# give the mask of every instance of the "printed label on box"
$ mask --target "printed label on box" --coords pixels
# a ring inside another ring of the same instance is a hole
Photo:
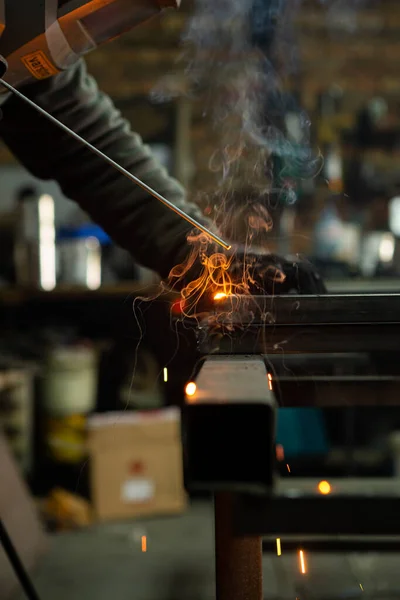
[[[123,483],[122,488],[121,494],[123,502],[136,503],[140,503],[145,502],[150,500],[154,497],[155,489],[154,483],[150,480],[144,479],[129,479]]]

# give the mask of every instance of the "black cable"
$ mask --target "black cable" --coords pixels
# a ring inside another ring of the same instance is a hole
[[[17,552],[9,536],[2,520],[0,518],[0,539],[5,552],[13,569],[20,584],[29,600],[40,600],[31,580],[23,565]]]

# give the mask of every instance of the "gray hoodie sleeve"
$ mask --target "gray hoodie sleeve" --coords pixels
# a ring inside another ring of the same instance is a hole
[[[11,96],[2,107],[4,117],[0,121],[0,136],[20,162],[34,175],[42,179],[55,179],[65,195],[73,200],[122,247],[129,250],[134,259],[143,265],[156,271],[165,279],[172,267],[183,259],[187,251],[186,236],[191,226],[121,174],[16,98]],[[82,60],[73,68],[51,79],[33,84],[24,88],[24,93],[41,106],[91,143],[199,221],[204,222],[204,218],[197,207],[185,201],[184,191],[176,181],[170,178],[138,136],[130,130],[129,124],[123,119],[109,98],[100,92],[93,78],[88,75]]]

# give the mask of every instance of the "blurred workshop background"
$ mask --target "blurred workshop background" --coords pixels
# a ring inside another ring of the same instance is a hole
[[[179,410],[196,361],[196,347],[190,330],[179,336],[171,325],[171,311],[179,311],[175,296],[166,294],[151,302],[136,299],[157,293],[157,275],[137,265],[52,184],[35,180],[0,145],[0,510],[43,598],[73,599],[198,600],[213,598],[212,510],[206,497],[187,498],[182,484]],[[400,3],[395,0],[359,3],[355,13],[342,1],[331,19],[319,2],[303,2],[297,18],[298,68],[284,84],[311,119],[312,145],[320,148],[325,160],[319,175],[301,183],[296,200],[283,205],[271,236],[271,251],[287,254],[301,253],[318,267],[332,293],[400,292]],[[203,211],[210,216],[214,208],[207,203],[207,191],[214,189],[214,175],[209,166],[215,133],[203,115],[203,106],[187,96],[155,104],[150,95],[156,84],[172,71],[181,51],[181,37],[192,2],[182,2],[182,8],[150,22],[86,56],[89,71],[167,168],[188,190],[189,196],[200,200]],[[278,418],[278,459],[282,478],[290,474],[324,481],[336,477],[400,477],[400,411],[396,408],[378,408],[370,398],[368,408],[281,409]],[[305,577],[294,556],[265,558],[266,599],[362,598],[382,598],[393,570],[392,558],[309,554],[309,572]],[[41,249],[48,257],[44,268],[34,264],[36,236],[26,228],[32,221],[54,229],[56,242]],[[4,598],[23,598],[5,556],[0,549],[0,587],[6,591]],[[298,115],[289,111],[284,116],[288,131],[296,132]],[[332,373],[346,374],[346,366],[331,359]]]

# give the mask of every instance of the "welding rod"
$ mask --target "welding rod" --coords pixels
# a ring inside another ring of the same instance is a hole
[[[26,103],[39,113],[87,148],[125,176],[143,189],[162,203],[168,208],[193,226],[207,235],[216,243],[221,246],[226,250],[230,250],[231,246],[217,235],[175,205],[134,175],[76,133],[57,119],[35,103],[7,82],[0,78],[0,82],[4,87]]]

